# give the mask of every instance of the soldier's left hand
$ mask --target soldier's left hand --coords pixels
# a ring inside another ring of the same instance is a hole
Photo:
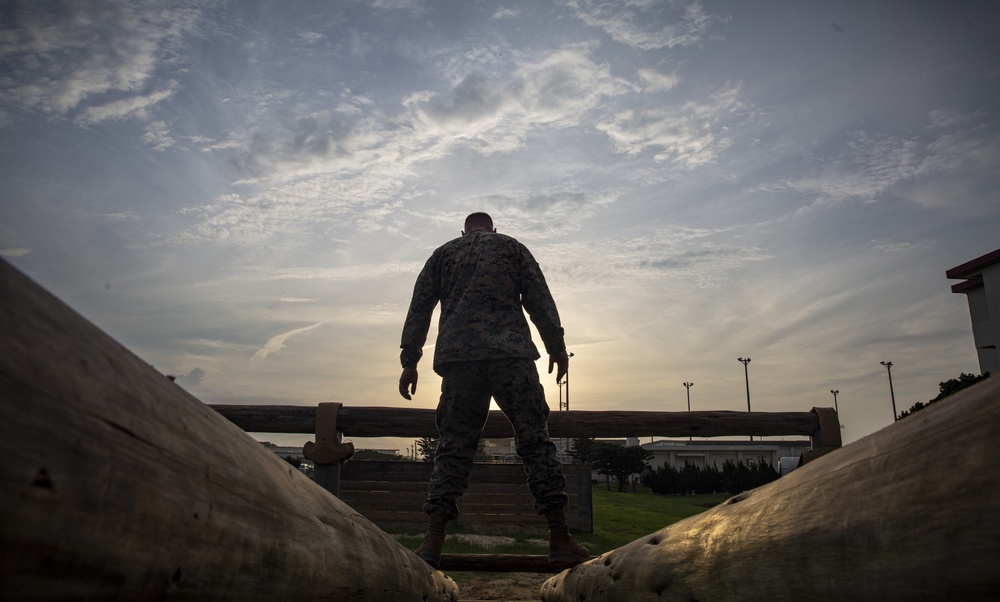
[[[563,378],[567,374],[568,370],[569,358],[565,349],[560,352],[554,353],[549,355],[549,362],[548,373],[551,374],[553,370],[554,365],[558,367],[556,375],[557,383],[562,382]]]
[[[410,394],[415,394],[418,380],[418,373],[416,368],[403,368],[399,381],[399,392],[401,396],[408,400],[412,399]]]

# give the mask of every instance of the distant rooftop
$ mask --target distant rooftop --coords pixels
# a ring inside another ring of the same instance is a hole
[[[951,287],[952,292],[956,293],[960,293],[983,284],[982,273],[987,266],[1000,262],[1000,248],[982,256],[945,271],[947,279],[962,279],[966,281],[956,284]]]

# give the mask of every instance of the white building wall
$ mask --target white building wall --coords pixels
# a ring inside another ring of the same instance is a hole
[[[973,324],[973,333],[979,359],[981,372],[1000,373],[1000,358],[997,347],[1000,342],[1000,262],[985,267],[982,272],[983,286],[969,291],[969,303]],[[976,293],[976,300],[971,293]]]
[[[972,329],[981,372],[1000,373],[1000,356],[997,348],[1000,343],[1000,249],[946,271],[946,277],[966,281],[952,287],[953,292],[960,292],[966,294],[972,325]]]

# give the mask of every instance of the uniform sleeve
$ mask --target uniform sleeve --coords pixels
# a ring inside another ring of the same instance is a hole
[[[402,331],[400,360],[403,368],[415,368],[422,355],[422,348],[425,342],[429,329],[433,311],[440,297],[436,255],[431,256],[417,278],[409,308]]]
[[[536,327],[542,339],[546,352],[550,355],[565,350],[564,333],[557,310],[555,302],[548,288],[539,266],[527,248],[521,245],[521,285],[522,303],[531,320]]]

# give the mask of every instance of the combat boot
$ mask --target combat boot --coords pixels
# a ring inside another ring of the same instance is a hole
[[[560,562],[577,563],[588,559],[590,555],[587,549],[575,542],[570,533],[566,521],[564,508],[543,513],[548,522],[549,538],[549,549],[548,562]]]
[[[435,513],[429,515],[429,519],[427,531],[423,543],[414,551],[418,556],[433,568],[437,569],[440,565],[441,555],[446,533],[448,517],[442,514]]]

